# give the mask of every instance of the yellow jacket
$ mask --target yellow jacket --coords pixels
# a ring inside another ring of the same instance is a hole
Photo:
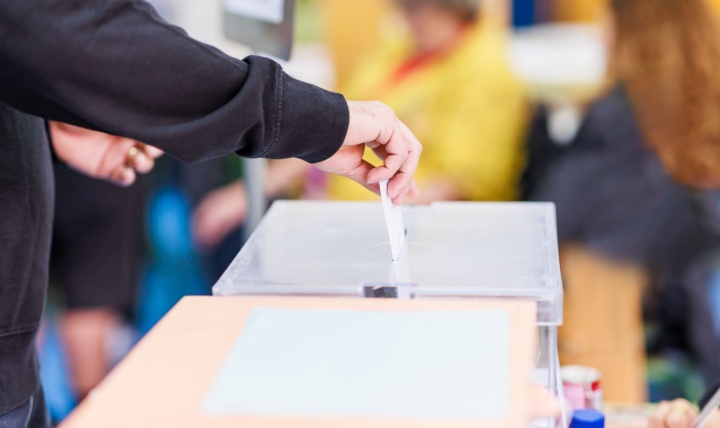
[[[422,193],[423,184],[439,179],[450,182],[460,190],[462,200],[510,200],[516,198],[518,178],[524,164],[522,141],[528,112],[522,87],[510,71],[506,59],[506,43],[504,31],[489,24],[481,24],[467,30],[453,50],[408,72],[402,78],[392,79],[396,72],[407,60],[411,52],[410,39],[404,39],[388,44],[362,66],[343,92],[349,100],[380,100],[393,108],[398,116],[415,133],[425,150],[415,177]],[[357,200],[373,198],[371,194],[355,183],[342,178],[330,177],[327,186],[330,199]],[[374,165],[381,161],[369,150],[365,157]]]

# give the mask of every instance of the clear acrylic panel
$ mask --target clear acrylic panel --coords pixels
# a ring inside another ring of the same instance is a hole
[[[411,298],[506,298],[532,300],[538,303],[538,324],[556,326],[562,324],[562,285],[559,267],[554,205],[547,203],[480,203],[460,202],[438,203],[428,206],[408,206],[403,208],[407,233],[406,248],[399,261],[393,263],[381,203],[357,202],[279,201],[273,205],[259,226],[213,289],[214,295],[248,295],[259,294],[363,296],[363,284],[411,284]]]

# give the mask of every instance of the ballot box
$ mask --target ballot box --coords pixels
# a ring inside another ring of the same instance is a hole
[[[561,396],[557,347],[557,327],[562,324],[563,290],[560,273],[554,204],[547,203],[486,203],[452,202],[403,207],[406,232],[406,242],[401,256],[393,262],[381,203],[362,202],[279,201],[274,203],[258,227],[214,287],[213,294],[217,296],[328,296],[354,298],[441,299],[504,299],[536,302],[538,336],[533,380]]]

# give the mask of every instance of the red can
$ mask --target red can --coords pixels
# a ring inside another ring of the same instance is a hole
[[[603,394],[600,382],[601,376],[598,370],[590,367],[582,366],[565,366],[561,368],[561,376],[563,384],[563,389],[565,397],[574,409],[572,410],[591,409],[602,411],[603,401]]]

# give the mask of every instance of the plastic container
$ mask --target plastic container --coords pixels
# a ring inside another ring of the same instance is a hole
[[[562,322],[562,286],[559,268],[554,205],[545,203],[437,203],[430,206],[404,207],[407,236],[406,252],[397,263],[392,262],[382,209],[379,203],[281,201],[274,204],[239,254],[213,288],[214,295],[258,294],[364,296],[363,284],[412,283],[411,297],[486,297],[530,299],[538,303],[538,325],[559,326]]]

